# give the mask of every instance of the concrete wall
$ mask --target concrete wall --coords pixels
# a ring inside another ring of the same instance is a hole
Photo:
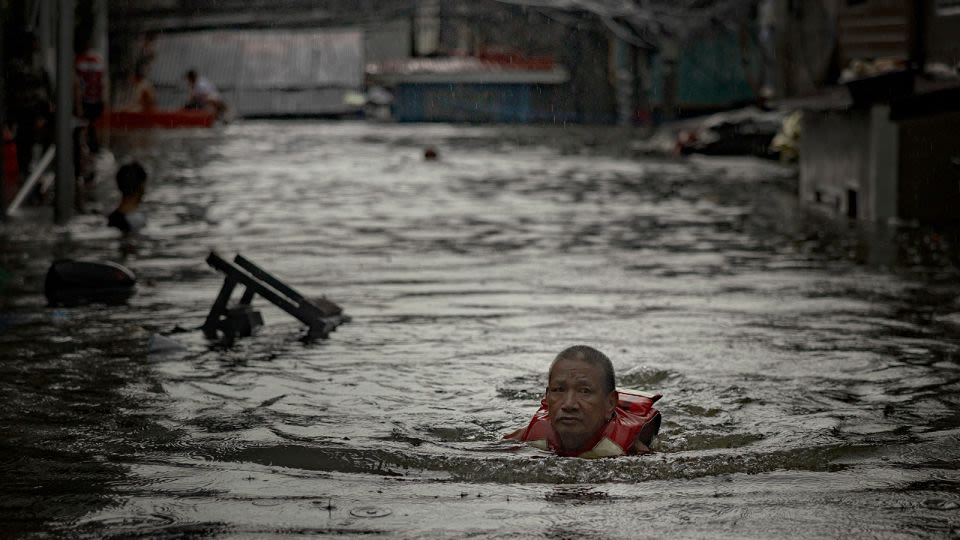
[[[869,174],[870,138],[870,113],[866,109],[840,112],[805,112],[800,147],[800,179],[799,188],[801,201],[846,216],[851,202],[849,197],[851,189],[857,193],[857,215],[852,217],[868,219],[863,203],[869,196],[869,186],[862,185]]]
[[[895,217],[903,220],[930,223],[960,222],[960,129],[960,111],[927,114],[891,122],[889,105],[877,105],[870,109],[822,112],[805,111],[800,152],[800,197],[803,202],[837,214],[868,221],[883,221]]]

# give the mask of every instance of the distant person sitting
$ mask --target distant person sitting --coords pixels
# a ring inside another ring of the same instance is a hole
[[[126,235],[137,233],[143,229],[146,223],[146,218],[139,209],[145,190],[147,175],[143,167],[137,161],[123,165],[118,169],[116,177],[117,186],[121,193],[122,197],[118,207],[108,217],[108,226],[117,228]]]
[[[189,88],[189,93],[187,101],[185,105],[186,109],[210,110],[216,113],[217,117],[222,116],[226,109],[226,106],[214,84],[204,77],[198,75],[196,71],[191,69],[185,75]]]

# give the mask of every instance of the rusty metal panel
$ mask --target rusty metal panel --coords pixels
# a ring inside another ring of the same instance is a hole
[[[839,38],[842,61],[846,63],[854,59],[873,59],[881,57],[896,57],[907,59],[909,52],[910,26],[909,3],[898,0],[869,0],[862,3],[843,7],[839,19]]]

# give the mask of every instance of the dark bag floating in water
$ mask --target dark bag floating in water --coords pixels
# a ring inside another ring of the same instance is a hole
[[[136,278],[132,271],[118,264],[110,262],[93,262],[64,259],[53,262],[47,273],[45,283],[45,295],[50,306],[73,306],[92,303],[121,304],[127,301],[135,292]]]
[[[262,316],[251,307],[254,296],[259,295],[307,325],[309,329],[306,339],[325,338],[341,324],[350,321],[350,317],[344,314],[341,307],[325,298],[309,299],[244,257],[238,254],[231,264],[212,251],[206,261],[212,267],[226,274],[223,285],[202,328],[207,338],[214,339],[222,332],[225,341],[230,342],[237,337],[250,336],[263,322]],[[231,296],[236,285],[243,285],[245,290],[239,302],[234,307],[227,307]]]

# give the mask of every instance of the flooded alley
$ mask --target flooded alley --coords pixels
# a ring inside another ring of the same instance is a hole
[[[640,158],[610,129],[246,121],[211,130],[154,132],[112,141],[117,158],[140,158],[151,174],[143,207],[150,220],[133,253],[123,255],[119,237],[99,215],[79,215],[67,228],[21,220],[0,228],[0,262],[6,274],[0,337],[0,497],[5,533],[87,537],[265,537],[348,534],[393,537],[699,538],[948,537],[960,535],[960,328],[950,314],[959,311],[960,285],[949,257],[910,252],[892,235],[886,248],[857,227],[799,210],[795,171],[772,162],[737,158]],[[594,345],[612,358],[620,386],[660,392],[663,420],[658,451],[652,455],[593,461],[561,458],[500,440],[527,421],[539,404],[550,360],[563,348],[578,343]],[[198,330],[224,278],[203,263],[210,249],[230,257],[239,252],[309,295],[328,295],[354,318],[324,341],[302,343],[303,325],[261,301],[266,326],[229,348],[207,341]],[[138,274],[138,292],[126,306],[47,307],[42,291],[46,268],[57,257],[121,262]],[[148,354],[148,341],[159,333],[181,347]],[[423,160],[426,147],[437,148],[438,160]],[[112,205],[106,185],[102,205]]]

